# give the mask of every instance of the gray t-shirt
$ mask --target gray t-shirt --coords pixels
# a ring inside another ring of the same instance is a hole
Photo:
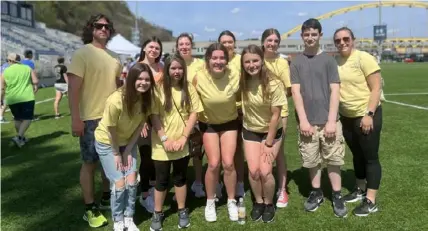
[[[323,52],[314,56],[309,56],[302,54],[300,54],[293,58],[290,69],[291,79],[291,84],[300,84],[300,91],[303,99],[304,107],[308,120],[311,125],[324,125],[328,121],[328,117],[330,102],[330,97],[331,93],[330,86],[331,83],[340,83],[337,64],[334,58],[328,54]],[[299,120],[296,110],[296,116],[298,122]]]

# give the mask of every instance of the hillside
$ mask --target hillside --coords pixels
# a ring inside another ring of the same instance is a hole
[[[135,23],[135,17],[131,11],[128,8],[126,3],[122,1],[38,1],[36,2],[27,2],[34,5],[35,15],[36,22],[37,21],[45,23],[47,27],[65,31],[80,36],[82,28],[90,16],[91,15],[97,13],[102,13],[108,16],[113,21],[116,32],[121,34],[126,38],[131,41],[131,33]],[[150,36],[158,36],[163,41],[169,41],[173,40],[172,31],[153,25],[141,18],[139,18],[139,27],[143,34],[140,38],[141,42],[142,42]]]

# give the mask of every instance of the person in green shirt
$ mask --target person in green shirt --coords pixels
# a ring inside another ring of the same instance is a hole
[[[15,125],[17,136],[12,138],[13,141],[20,149],[27,141],[24,135],[29,127],[34,116],[35,94],[38,89],[38,79],[34,71],[28,66],[20,63],[20,56],[14,53],[9,53],[7,59],[10,65],[3,73],[1,77],[2,85],[2,100],[5,99],[14,117]]]

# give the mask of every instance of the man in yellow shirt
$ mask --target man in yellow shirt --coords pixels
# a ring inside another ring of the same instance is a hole
[[[72,135],[80,137],[80,143],[81,155],[83,162],[80,172],[80,182],[86,207],[85,213],[83,219],[88,222],[90,227],[99,227],[107,224],[107,220],[99,211],[99,206],[96,205],[94,199],[94,175],[99,161],[99,157],[95,149],[94,142],[95,141],[94,132],[103,114],[105,102],[109,95],[116,90],[118,84],[120,83],[121,65],[117,55],[113,52],[106,49],[106,45],[114,33],[113,23],[104,15],[98,14],[90,17],[82,34],[82,40],[85,45],[74,53],[67,73],[69,81],[68,89],[70,110],[72,119]],[[103,182],[103,197],[101,201],[101,208],[109,208],[110,192],[109,183],[103,172],[102,176]]]

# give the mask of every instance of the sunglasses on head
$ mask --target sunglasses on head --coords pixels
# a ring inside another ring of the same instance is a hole
[[[111,29],[111,25],[110,24],[94,23],[93,25],[95,29],[101,30],[104,26],[106,30],[110,30]]]
[[[349,43],[351,39],[349,38],[351,37],[344,37],[336,39],[334,41],[335,44],[341,44],[339,43],[343,40],[345,43]]]

